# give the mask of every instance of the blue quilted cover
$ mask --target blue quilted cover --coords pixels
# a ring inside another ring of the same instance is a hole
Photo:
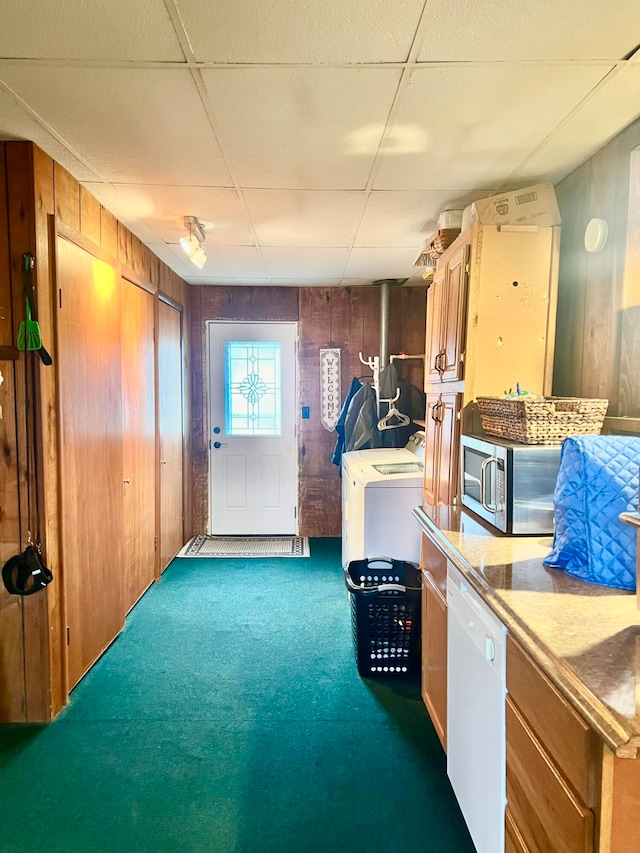
[[[635,529],[619,521],[618,516],[623,511],[637,511],[638,505],[640,450],[640,438],[616,436],[577,436],[565,439],[561,448],[560,465],[554,496],[555,529],[552,552],[543,560],[544,565],[562,569],[572,576],[588,582],[621,589],[633,590],[636,586],[636,559],[637,541]]]

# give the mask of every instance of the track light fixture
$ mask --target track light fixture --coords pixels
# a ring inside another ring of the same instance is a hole
[[[202,269],[207,260],[207,256],[203,246],[205,239],[205,230],[201,222],[194,216],[184,216],[184,224],[188,234],[180,239],[180,245],[187,255],[190,261],[199,268]]]

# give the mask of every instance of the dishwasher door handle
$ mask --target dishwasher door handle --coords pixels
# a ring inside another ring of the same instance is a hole
[[[489,635],[485,635],[485,659],[490,662],[494,661],[496,657],[496,645],[494,639]]]

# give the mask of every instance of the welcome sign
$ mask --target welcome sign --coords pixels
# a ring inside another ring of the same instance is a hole
[[[322,348],[320,352],[320,380],[321,402],[321,424],[328,431],[333,431],[339,416],[341,407],[341,348]]]

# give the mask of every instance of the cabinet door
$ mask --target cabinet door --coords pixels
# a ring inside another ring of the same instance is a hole
[[[440,401],[440,395],[436,393],[426,394],[425,446],[423,493],[425,504],[432,505],[437,504],[438,476],[438,470],[440,447],[440,438],[441,432],[438,419],[438,405]]]
[[[154,581],[155,573],[156,498],[155,493],[156,464],[154,317],[154,300],[153,295],[124,279],[121,283],[122,291],[122,400],[123,438],[124,524],[124,606],[127,613]]]
[[[425,383],[436,383],[441,381],[440,363],[442,359],[442,335],[443,317],[445,309],[445,282],[446,268],[442,272],[435,276],[434,280],[428,291],[427,301],[426,348]]]
[[[462,351],[464,344],[464,325],[466,306],[467,282],[468,278],[467,267],[469,249],[468,245],[463,245],[449,261],[446,274],[446,309],[443,315],[441,353],[438,365],[442,381],[456,381],[462,379],[463,375]]]
[[[446,750],[447,688],[447,606],[445,601],[428,572],[422,571],[422,697],[442,746]]]
[[[160,300],[158,326],[158,422],[160,457],[160,549],[160,573],[165,569],[184,543],[183,525],[183,414],[182,351],[182,319],[180,311]]]
[[[531,853],[521,836],[519,831],[507,807],[505,814],[505,853]]]
[[[594,814],[575,793],[553,760],[536,737],[509,696],[506,697],[506,709],[507,800],[510,814],[526,846],[532,850],[549,851],[556,853],[594,853]]]
[[[451,505],[459,490],[459,424],[458,415],[460,408],[460,394],[441,394],[437,411],[439,438],[438,442],[439,448],[437,470],[436,502],[445,505]]]

